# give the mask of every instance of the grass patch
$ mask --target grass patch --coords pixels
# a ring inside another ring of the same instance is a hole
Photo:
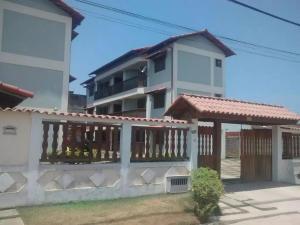
[[[194,204],[190,194],[177,194],[171,195],[163,194],[165,195],[160,195],[132,198],[127,198],[114,200],[94,201],[87,201],[72,203],[49,205],[30,207],[25,207],[17,208],[26,225],[59,225],[63,224],[82,225],[99,225],[103,224],[122,225],[157,225],[161,224],[166,225],[194,225],[199,224],[198,219],[193,215]]]

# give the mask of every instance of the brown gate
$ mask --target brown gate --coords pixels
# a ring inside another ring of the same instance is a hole
[[[263,181],[261,180],[267,181],[272,180],[272,131],[265,129],[258,129],[256,130],[242,130],[241,133],[241,179],[245,181]]]
[[[207,167],[216,170],[218,170],[217,154],[214,150],[214,142],[213,137],[214,131],[213,127],[209,127],[199,126],[198,129],[198,167]]]

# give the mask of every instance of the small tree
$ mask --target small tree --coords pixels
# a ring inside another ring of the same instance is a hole
[[[192,190],[193,198],[195,202],[195,214],[201,222],[207,222],[209,218],[218,207],[218,203],[220,198],[224,191],[223,185],[216,171],[206,168],[200,168],[192,172]]]

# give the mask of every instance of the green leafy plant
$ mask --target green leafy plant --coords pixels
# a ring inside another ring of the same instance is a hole
[[[218,208],[218,203],[220,198],[224,191],[223,185],[219,177],[217,172],[208,168],[200,168],[192,172],[192,193],[195,204],[194,212],[201,222],[208,222],[209,218]]]

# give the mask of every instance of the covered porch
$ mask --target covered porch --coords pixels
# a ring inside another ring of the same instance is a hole
[[[221,128],[222,124],[245,124],[250,125],[252,129],[242,130],[240,148],[241,146],[241,179],[245,181],[264,180],[282,181],[293,183],[300,183],[299,179],[300,175],[294,171],[293,163],[300,155],[300,138],[299,134],[288,135],[281,129],[280,125],[296,125],[300,118],[298,114],[290,111],[286,107],[280,106],[228,99],[184,94],[177,99],[164,115],[178,119],[186,119],[194,124],[192,143],[192,162],[195,168],[204,166],[214,169],[221,173],[221,150],[222,132]],[[268,126],[273,129],[253,129],[252,125]],[[199,126],[200,121],[212,124],[214,126]],[[291,155],[287,161],[286,160],[286,154]]]

